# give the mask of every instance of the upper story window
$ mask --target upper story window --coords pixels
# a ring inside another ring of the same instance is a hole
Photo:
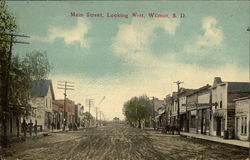
[[[241,133],[242,135],[246,135],[247,133],[247,116],[242,116],[241,119]]]
[[[222,108],[222,99],[220,102],[220,108]]]

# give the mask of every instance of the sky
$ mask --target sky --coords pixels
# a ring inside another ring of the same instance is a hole
[[[94,105],[91,109],[91,113],[95,115],[95,107],[102,111],[106,119],[111,119],[115,117],[124,118],[122,111],[123,103],[133,97],[145,94],[150,97],[154,96],[160,99],[178,89],[173,82],[179,80],[184,82],[180,87],[189,88],[199,88],[207,84],[212,84],[214,77],[221,77],[223,81],[249,81],[248,75],[249,71],[249,34],[246,30],[249,25],[249,2],[245,1],[178,1],[139,1],[86,1],[78,1],[28,2],[7,1],[9,11],[16,17],[19,34],[29,35],[30,39],[18,39],[30,42],[29,46],[17,44],[14,47],[14,54],[21,55],[35,50],[47,53],[49,60],[54,66],[49,76],[53,83],[56,99],[63,99],[63,90],[57,89],[58,81],[67,81],[74,82],[75,90],[68,92],[68,98],[85,106],[87,112],[86,99],[94,99]],[[168,17],[150,17],[149,13],[168,15]],[[87,14],[102,14],[103,17],[87,17]],[[111,15],[116,14],[128,15],[128,17],[107,17]],[[131,13],[143,14],[143,17],[133,17]],[[79,17],[71,16],[73,12],[83,15]],[[177,15],[175,19],[172,14]]]

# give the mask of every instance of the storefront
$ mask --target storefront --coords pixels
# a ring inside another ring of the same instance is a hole
[[[202,106],[203,105],[201,104],[197,104],[200,105],[202,105],[200,106],[198,107],[197,114],[198,118],[197,123],[197,132],[201,134],[209,135],[210,133],[210,128],[211,112],[211,107],[209,105],[211,104],[206,104]]]
[[[197,109],[195,104],[194,103],[191,103],[187,104],[187,132],[194,133],[198,132],[196,131],[197,129],[196,130],[197,126]]]
[[[213,111],[213,117],[212,122],[213,130],[215,133],[211,135],[215,135],[219,137],[223,137],[224,135],[225,126],[225,122],[226,116],[225,118],[226,112],[225,114],[226,110],[224,109],[217,109]]]
[[[156,121],[157,128],[164,128],[166,126],[167,122],[167,117],[165,109],[159,109],[158,111],[158,115],[155,117]]]
[[[236,99],[235,102],[236,107],[235,112],[235,131],[236,139],[245,140],[249,140],[249,116],[250,98],[248,97],[243,97],[245,98]]]

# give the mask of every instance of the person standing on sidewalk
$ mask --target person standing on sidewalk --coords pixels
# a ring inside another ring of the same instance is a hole
[[[51,125],[52,127],[52,132],[53,132],[55,127],[55,123],[53,121]]]

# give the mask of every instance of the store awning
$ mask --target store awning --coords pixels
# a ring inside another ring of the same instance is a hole
[[[163,115],[166,111],[165,110],[161,110],[163,111],[159,112],[157,116],[154,117],[157,119]]]
[[[165,110],[159,110],[158,113],[158,115],[161,115],[165,113],[167,111]]]
[[[155,115],[155,119],[159,119],[161,115],[157,115],[156,117]]]

